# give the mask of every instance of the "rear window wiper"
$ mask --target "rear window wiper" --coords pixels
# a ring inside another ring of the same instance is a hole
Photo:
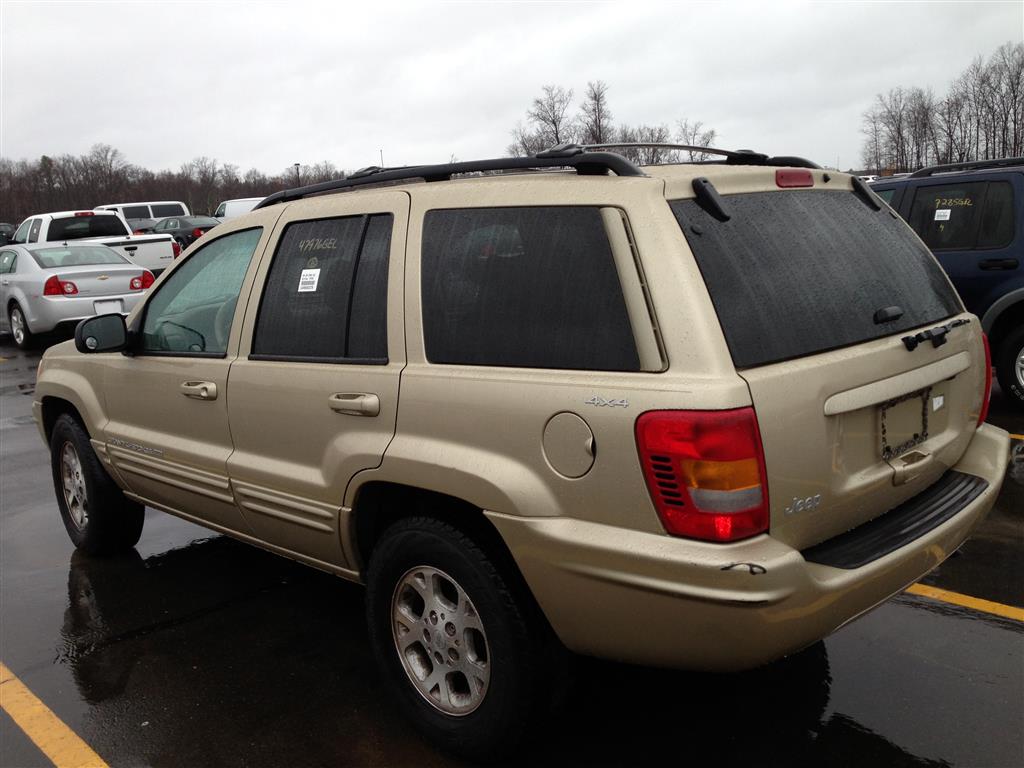
[[[724,222],[730,219],[731,215],[726,208],[721,197],[712,183],[704,176],[693,179],[692,184],[696,197],[697,204],[706,212],[720,221]]]
[[[912,336],[905,336],[901,340],[909,351],[916,349],[918,345],[927,341],[931,341],[934,347],[939,347],[946,343],[946,335],[952,330],[957,327],[968,324],[971,320],[964,318],[960,318],[947,324],[935,327],[918,333]]]

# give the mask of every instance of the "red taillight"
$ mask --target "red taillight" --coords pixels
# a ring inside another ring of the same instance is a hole
[[[141,235],[146,233],[141,229],[136,229],[131,233],[134,235]]]
[[[75,283],[70,281],[62,281],[56,276],[51,276],[44,284],[43,296],[50,296],[74,295],[79,292]]]
[[[636,438],[641,461],[651,496],[665,529],[670,534],[717,542],[735,541],[762,533],[768,530],[769,510],[764,456],[755,411],[750,407],[721,411],[653,411],[642,414],[636,422]]]
[[[802,187],[812,187],[814,183],[812,174],[809,170],[791,169],[778,169],[775,175],[776,185],[781,188]]]
[[[74,217],[83,217],[94,216],[96,212],[90,211],[78,211],[80,212],[75,212]]]
[[[989,408],[992,386],[992,368],[990,347],[987,335],[983,333],[982,338],[984,350],[985,364],[985,384],[982,404],[977,424],[979,426],[986,421]]]
[[[144,290],[149,288],[153,283],[155,279],[152,273],[147,270],[140,276],[132,278],[130,282],[130,290]]]
[[[199,228],[195,228],[192,232],[192,236],[197,239],[201,237],[204,233],[204,230],[203,230]]]
[[[172,241],[173,258],[179,257],[182,251],[180,244],[176,241]]]

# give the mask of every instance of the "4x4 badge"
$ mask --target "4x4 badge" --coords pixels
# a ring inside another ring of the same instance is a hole
[[[629,404],[628,400],[622,399],[606,399],[598,396],[594,396],[589,399],[584,401],[584,404],[602,407],[619,407],[628,408]]]

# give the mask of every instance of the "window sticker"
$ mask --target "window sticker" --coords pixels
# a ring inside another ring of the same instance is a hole
[[[298,292],[316,292],[321,269],[303,269],[301,273],[298,288]]]
[[[950,221],[951,209],[938,209],[935,211],[934,220],[937,221]]]

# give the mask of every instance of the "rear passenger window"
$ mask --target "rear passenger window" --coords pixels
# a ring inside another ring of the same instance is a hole
[[[639,371],[640,363],[612,251],[597,207],[537,207],[446,210],[428,211],[424,224],[422,261],[423,327],[428,360],[438,363],[566,369]]]
[[[938,250],[972,249],[975,245],[986,185],[985,181],[971,183],[921,187],[916,190],[910,213],[910,224],[929,248]]]
[[[387,363],[387,278],[393,217],[389,213],[298,222],[289,225],[282,236],[268,275],[257,320],[251,358],[320,362]]]
[[[124,206],[121,211],[122,214],[125,219],[141,219],[150,218],[150,210],[148,205],[141,205],[139,206]],[[107,209],[110,210],[117,210],[115,209]]]
[[[152,217],[157,218],[172,216],[182,216],[187,214],[181,204],[161,204],[152,206]],[[137,217],[138,218],[148,218],[148,215]]]
[[[1014,211],[1014,200],[1012,186],[1007,182],[990,182],[988,188],[979,228],[977,248],[997,248],[1007,246],[1013,240],[1016,227]]]

